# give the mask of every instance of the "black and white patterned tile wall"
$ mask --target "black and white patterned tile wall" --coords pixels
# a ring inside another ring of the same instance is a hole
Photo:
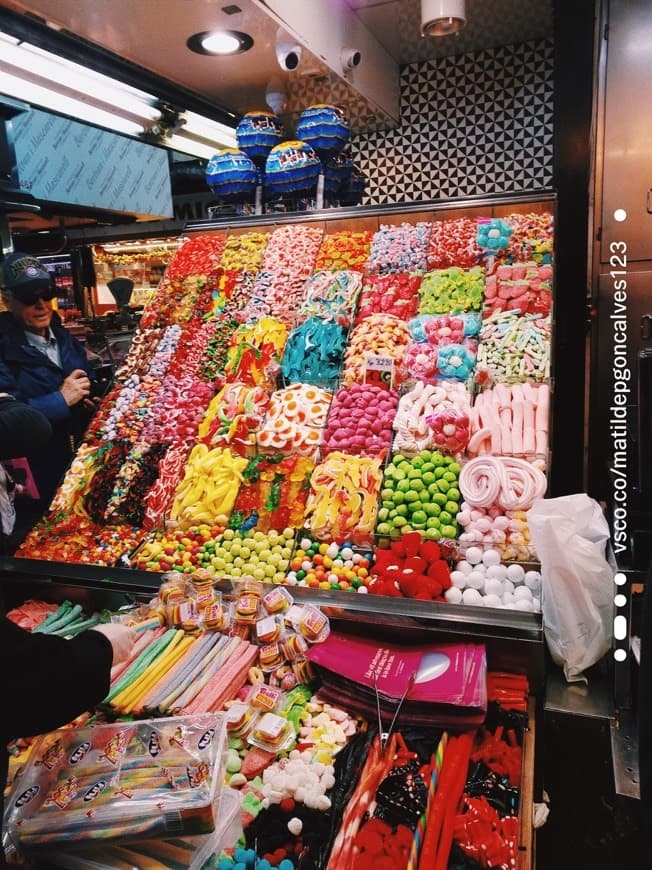
[[[401,69],[401,124],[395,129],[352,136],[353,161],[368,178],[364,204],[374,204],[537,190],[551,187],[553,175],[553,50],[552,40],[541,40],[406,65]]]

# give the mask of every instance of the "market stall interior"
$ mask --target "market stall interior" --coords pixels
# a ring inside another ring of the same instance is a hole
[[[292,2],[244,2],[217,9],[173,5],[155,40],[141,39],[161,13],[145,2],[106,18],[80,3],[4,2],[0,21],[11,48],[0,61],[0,75],[15,78],[24,44],[69,55],[140,90],[116,100],[117,163],[142,173],[106,189],[112,201],[71,202],[20,186],[29,162],[17,138],[6,190],[4,237],[45,248],[43,229],[75,253],[71,265],[89,347],[99,335],[115,377],[45,518],[3,568],[4,597],[17,608],[29,594],[59,608],[18,609],[15,617],[64,637],[106,618],[128,621],[143,635],[129,668],[116,675],[94,723],[145,717],[157,742],[179,748],[146,768],[147,777],[164,773],[160,791],[139,791],[138,754],[146,742],[138,725],[121,732],[107,723],[107,750],[129,758],[126,780],[114,781],[100,801],[136,790],[145,807],[186,808],[181,770],[189,764],[202,790],[186,823],[160,825],[145,809],[137,821],[158,859],[180,857],[178,835],[220,830],[224,781],[243,797],[246,848],[235,860],[246,866],[405,867],[474,866],[479,853],[492,848],[491,862],[534,866],[533,801],[542,799],[544,752],[533,743],[542,730],[547,664],[544,644],[534,504],[544,495],[578,490],[573,433],[582,428],[582,403],[567,403],[577,386],[558,375],[583,353],[576,331],[584,316],[580,284],[564,292],[583,262],[575,246],[582,229],[561,233],[577,179],[553,154],[552,125],[571,98],[552,99],[552,49],[565,45],[551,4],[452,3],[440,24],[430,2],[313,4],[330,26]],[[35,758],[51,759],[69,739],[63,732],[38,745],[7,821],[14,848],[79,867],[67,840],[83,839],[68,767],[46,776]],[[24,130],[27,114],[59,142],[90,136],[78,125],[57,133],[55,107],[19,89],[10,95],[38,107],[7,106],[8,130]],[[113,844],[97,860],[140,860],[121,819],[100,810],[86,827]],[[277,118],[302,141],[267,142],[263,161],[239,124],[250,111]],[[199,39],[216,25],[213,12],[227,19],[237,41],[232,57],[214,57]],[[327,167],[344,150],[357,172],[357,189],[325,191]],[[199,192],[212,212],[174,218],[179,198]],[[249,161],[238,165],[196,162],[236,143]],[[99,83],[85,93],[86,113],[108,106]],[[224,834],[201,847],[227,868]],[[555,854],[555,825],[543,830],[542,851]],[[310,127],[312,109],[328,129],[326,145]],[[448,688],[430,695],[417,687],[444,677]],[[590,69],[592,38],[585,38],[578,55]],[[603,706],[609,719],[617,699],[611,682]],[[105,776],[102,759],[89,756],[92,776]],[[213,754],[213,739],[229,733],[228,748]],[[405,655],[413,680],[393,671]],[[210,736],[200,717],[219,711]],[[585,102],[574,100],[575,124],[581,126]],[[72,739],[85,746],[93,733],[77,729]],[[408,728],[408,721],[430,728],[428,739]],[[52,805],[69,810],[53,824]]]

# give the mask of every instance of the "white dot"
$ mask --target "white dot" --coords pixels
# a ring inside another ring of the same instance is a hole
[[[627,634],[627,621],[625,617],[621,615],[615,617],[614,622],[614,637],[618,640],[622,640],[626,638]]]
[[[614,599],[614,603],[616,607],[623,607],[627,604],[627,599],[625,595],[621,594],[617,594]]]
[[[614,659],[619,662],[625,661],[627,657],[627,650],[619,648],[614,651]]]
[[[626,575],[622,573],[618,573],[614,575],[614,581],[616,585],[620,586],[624,585],[627,581]]]
[[[614,211],[613,216],[616,222],[624,222],[627,218],[627,213],[625,209],[619,208]]]

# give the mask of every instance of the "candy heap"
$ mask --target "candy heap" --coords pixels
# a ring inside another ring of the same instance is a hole
[[[291,533],[329,547],[363,546],[366,552],[415,532],[440,544],[457,539],[461,555],[470,546],[498,548],[503,559],[533,559],[525,517],[530,505],[546,489],[543,476],[532,489],[527,481],[545,467],[547,449],[552,230],[549,214],[382,225],[375,234],[342,231],[325,236],[317,225],[286,224],[273,230],[191,237],[176,252],[112,388],[95,417],[45,520],[25,541],[19,555],[133,565],[155,571],[174,566],[186,573],[200,566],[215,574],[254,571],[265,580],[302,582],[286,556],[265,561],[248,557],[248,536]],[[473,471],[473,459],[528,459],[528,474],[493,465],[491,473],[502,481],[497,491]],[[356,572],[329,580],[339,588],[368,588]],[[492,492],[528,494],[528,499],[485,500],[479,493],[484,486]]]

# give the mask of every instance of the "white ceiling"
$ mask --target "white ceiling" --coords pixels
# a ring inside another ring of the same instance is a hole
[[[232,4],[227,0],[41,0],[0,0],[0,6],[38,15],[56,27],[63,28],[180,85],[239,115],[257,108],[265,108],[265,89],[273,76],[280,77],[304,104],[314,84],[320,102],[328,99],[329,90],[340,104],[347,91],[353,103],[361,96],[342,76],[335,76],[322,60],[306,50],[296,73],[282,74],[276,61],[275,48],[278,25],[254,0],[236,0],[241,12],[229,15],[222,10]],[[552,0],[467,0],[467,26],[458,37],[424,38],[420,35],[420,0],[329,0],[336,15],[338,6],[346,3],[398,65],[548,36],[552,33]],[[254,47],[243,55],[217,58],[193,53],[185,45],[192,34],[222,26],[247,32],[254,39]],[[392,123],[373,105],[366,105],[362,105],[343,107],[350,110],[354,131]],[[293,8],[313,3],[323,7],[321,0],[285,0],[289,17]]]

